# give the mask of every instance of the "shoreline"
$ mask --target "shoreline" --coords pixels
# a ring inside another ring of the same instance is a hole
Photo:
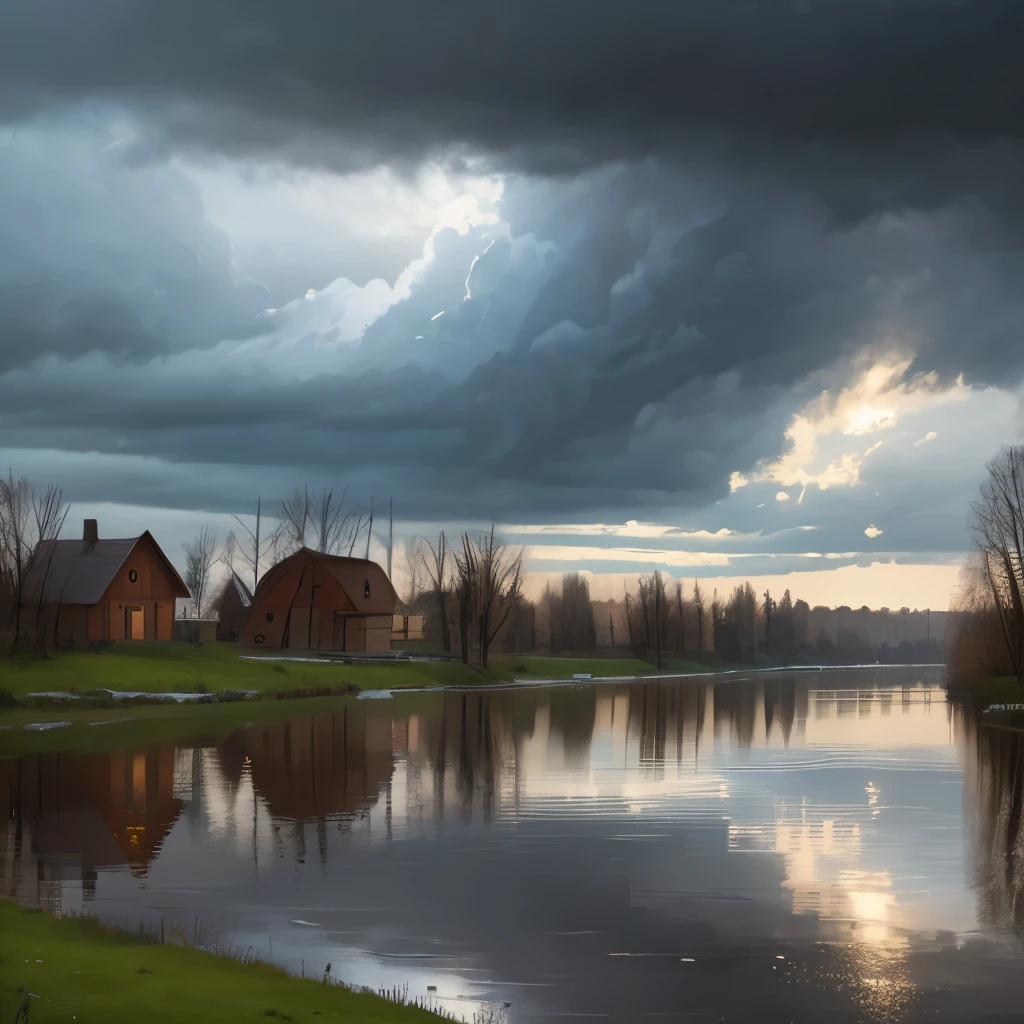
[[[340,1024],[411,1024],[450,1019],[440,1004],[424,998],[393,999],[322,978],[298,978],[249,950],[210,951],[189,944],[187,936],[175,942],[145,941],[123,929],[101,923],[97,917],[55,916],[0,898],[0,965],[3,969],[3,983],[0,987],[0,1014],[3,1020],[101,1020],[108,1024],[133,1024],[141,1018],[159,1024],[187,1020],[199,1024],[225,1021],[290,1020],[318,1020]]]
[[[398,703],[432,693],[470,695],[476,692],[492,694],[537,688],[635,684],[673,679],[697,684],[720,683],[790,674],[816,675],[823,671],[862,672],[866,669],[942,669],[941,665],[874,665],[866,666],[792,666],[693,672],[656,673],[576,679],[566,677],[523,678],[465,685],[460,683],[349,690],[344,693],[262,694],[255,699],[229,700],[209,699],[182,703],[152,699],[112,701],[97,707],[82,701],[10,706],[0,709],[0,757],[35,753],[73,751],[89,753],[162,742],[187,743],[222,739],[238,728],[274,725],[297,717],[336,713],[352,702],[387,700]]]

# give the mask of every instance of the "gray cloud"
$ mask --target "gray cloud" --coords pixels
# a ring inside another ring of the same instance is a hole
[[[11,127],[0,147],[0,297],[8,318],[0,338],[0,430],[9,449],[74,453],[79,495],[225,510],[292,479],[344,481],[361,493],[396,494],[408,517],[485,519],[677,517],[719,507],[738,529],[757,521],[752,494],[727,501],[730,474],[778,454],[792,413],[823,387],[843,387],[863,350],[916,352],[914,370],[1013,387],[1024,372],[1020,278],[1021,84],[1013,48],[1024,22],[1019,4],[838,2],[471,6],[279,4],[145,5],[99,0],[87,11],[58,3],[9,3],[0,14],[0,115]],[[431,258],[402,272],[424,239],[421,226],[387,239],[271,209],[279,165],[410,169],[426,156],[506,174],[499,224],[437,234]],[[931,489],[894,470],[883,543],[920,551],[954,544],[954,506],[977,462],[963,476]],[[816,549],[852,551],[881,510],[866,491],[823,494],[812,515],[829,530]],[[236,207],[190,180],[181,156],[227,155],[239,177],[274,166]]]
[[[0,340],[0,369],[26,365],[43,356],[73,357],[92,352],[143,360],[185,348],[210,347],[225,338],[242,338],[261,330],[254,317],[266,302],[266,296],[256,284],[237,277],[228,238],[205,221],[197,190],[189,181],[166,167],[133,168],[122,159],[109,132],[79,122],[72,133],[55,124],[12,135],[0,142],[0,302],[5,314]]]
[[[662,168],[646,165],[592,175],[557,188],[532,234],[506,234],[489,226],[437,235],[432,259],[355,345],[338,342],[336,325],[356,293],[343,282],[264,319],[266,335],[208,347],[180,336],[159,362],[118,363],[102,350],[23,367],[0,378],[8,392],[0,422],[11,447],[52,448],[158,458],[168,463],[248,466],[253,494],[271,479],[344,480],[362,493],[395,493],[409,517],[523,518],[614,517],[691,513],[729,495],[729,475],[779,453],[791,414],[826,380],[839,387],[848,380],[850,359],[866,347],[919,349],[919,368],[1006,379],[1006,360],[995,360],[1019,303],[999,262],[1006,254],[985,251],[987,213],[973,208],[840,225],[820,205],[770,190],[737,194],[726,186],[697,186]],[[842,496],[817,505],[835,523],[832,535],[815,543],[818,550],[854,550],[874,512]],[[227,511],[239,505],[239,478],[216,470],[187,488],[177,482],[163,499]],[[510,207],[524,206],[525,181],[511,184]],[[98,501],[106,484],[101,473],[87,496]],[[121,482],[139,500],[154,492]],[[802,383],[809,373],[825,370],[813,387]],[[973,346],[962,343],[969,324]]]

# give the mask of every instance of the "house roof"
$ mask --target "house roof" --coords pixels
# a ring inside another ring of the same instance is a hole
[[[253,596],[244,582],[240,578],[237,573],[232,570],[231,575],[231,581],[234,586],[241,604],[245,607],[251,607]]]
[[[371,560],[326,554],[304,547],[280,562],[263,577],[257,589],[257,597],[261,596],[275,586],[279,568],[302,558],[312,559],[331,575],[339,584],[356,612],[371,615],[391,615],[398,600],[397,594],[383,567]],[[366,582],[370,583],[370,597],[366,596]]]
[[[80,539],[47,541],[40,544],[26,588],[33,600],[38,600],[40,584],[43,584],[42,604],[57,604],[95,605],[100,601],[120,569],[138,544],[144,539],[149,539],[178,589],[177,597],[190,597],[189,591],[173,566],[150,533],[146,531],[136,538],[101,539],[91,544]]]

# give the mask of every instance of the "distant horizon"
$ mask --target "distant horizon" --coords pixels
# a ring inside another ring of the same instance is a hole
[[[593,600],[621,599],[624,583],[634,592],[638,577],[657,570],[684,582],[687,596],[692,593],[693,581],[697,578],[709,601],[715,588],[723,598],[738,584],[749,580],[760,598],[768,588],[777,599],[788,588],[794,599],[802,599],[813,605],[883,608],[906,607],[947,611],[967,552],[958,560],[943,564],[899,563],[890,560],[840,566],[834,569],[795,570],[788,573],[742,573],[708,575],[709,565],[677,566],[643,562],[626,571],[601,572],[601,562],[559,563],[555,570],[544,556],[543,545],[526,545],[524,595],[536,601],[549,581],[556,589],[564,571],[580,571],[588,576]],[[184,567],[181,545],[205,524],[216,530],[221,541],[236,522],[225,514],[185,513],[174,510],[100,504],[73,503],[60,537],[66,540],[81,536],[83,519],[97,518],[100,537],[136,536],[148,528],[179,571]],[[407,533],[405,523],[396,522],[393,575],[397,591],[404,597],[410,583],[405,542],[422,533]],[[386,541],[375,531],[370,558],[386,565]],[[434,539],[441,525],[435,524],[427,539]],[[365,553],[365,542],[358,544],[360,556]],[[225,570],[217,568],[218,579]],[[428,524],[414,524],[426,530]]]

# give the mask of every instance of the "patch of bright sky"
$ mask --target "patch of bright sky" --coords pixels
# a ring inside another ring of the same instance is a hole
[[[973,390],[964,384],[962,376],[951,386],[943,387],[934,373],[909,375],[912,357],[880,359],[863,369],[853,383],[835,395],[826,390],[794,416],[785,433],[786,450],[776,459],[763,464],[750,475],[734,471],[730,483],[732,492],[757,481],[768,481],[787,487],[816,485],[821,489],[858,484],[864,462],[883,444],[880,440],[865,449],[846,451],[821,466],[821,441],[832,435],[855,437],[892,429],[907,415],[966,401]]]

